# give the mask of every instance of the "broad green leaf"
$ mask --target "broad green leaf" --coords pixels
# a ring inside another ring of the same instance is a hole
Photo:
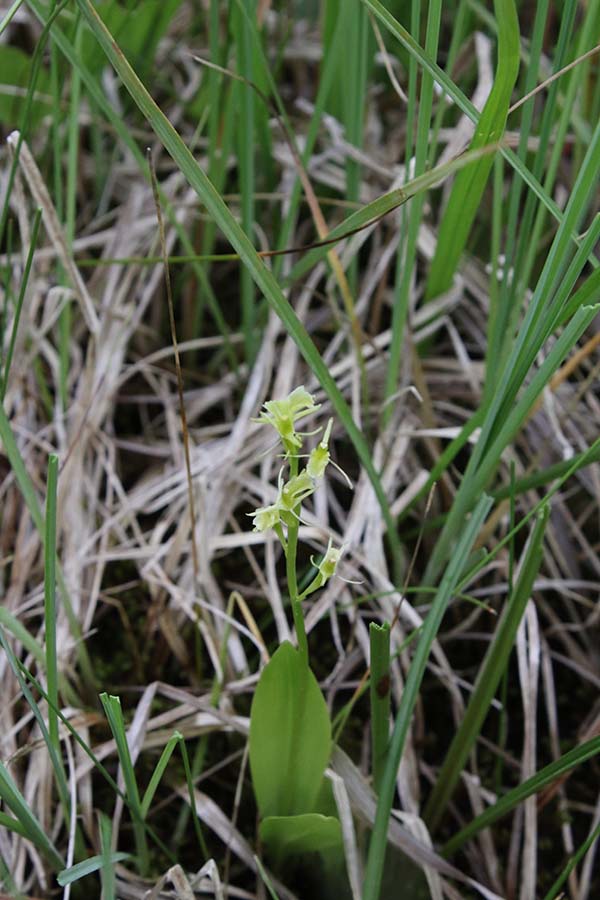
[[[439,231],[435,254],[431,265],[426,290],[426,299],[431,299],[442,293],[450,287],[484,191],[493,160],[489,157],[485,157],[475,164],[457,175]],[[514,0],[495,0],[494,6],[498,25],[498,65],[493,87],[478,122],[470,148],[475,149],[498,140],[504,131],[512,92],[518,75],[520,43],[519,26]]]
[[[326,704],[314,675],[299,652],[286,641],[278,649],[262,671],[251,707],[250,730],[250,766],[257,803],[262,816],[290,816],[314,811],[325,768],[329,759],[331,747],[331,726]]]
[[[259,832],[262,841],[276,856],[283,857],[293,854],[316,852],[328,850],[341,846],[342,842],[341,826],[338,819],[314,813],[291,816],[270,816],[261,823]]]
[[[32,57],[16,47],[5,45],[0,47],[0,122],[13,129],[20,125],[21,113],[27,92],[32,64]],[[47,70],[40,68],[37,78],[35,94],[30,111],[28,126],[33,129],[42,117],[51,112],[51,102],[49,78]]]

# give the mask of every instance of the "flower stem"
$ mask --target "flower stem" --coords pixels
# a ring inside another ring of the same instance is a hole
[[[299,523],[301,504],[294,511],[288,526],[287,545],[284,549],[286,558],[286,574],[294,624],[299,650],[308,664],[308,645],[301,603],[298,592],[296,564]],[[298,458],[290,457],[290,478],[296,477],[298,470]]]

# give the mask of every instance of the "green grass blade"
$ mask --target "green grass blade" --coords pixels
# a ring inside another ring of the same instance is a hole
[[[369,629],[370,643],[370,699],[371,721],[372,771],[374,789],[378,793],[386,763],[389,740],[391,696],[390,685],[390,626],[387,622],[382,625],[372,622]]]
[[[363,892],[363,900],[378,900],[380,891],[387,840],[387,831],[395,790],[397,773],[423,676],[431,648],[450,600],[455,590],[476,537],[491,506],[491,498],[482,496],[463,530],[455,551],[448,565],[424,624],[407,677],[390,744],[387,762],[382,780],[374,828],[369,849]]]
[[[116,883],[115,872],[111,857],[112,835],[112,823],[108,816],[101,812],[98,813],[98,828],[99,832],[102,863],[101,865],[100,874],[102,889],[102,900],[115,900],[116,892]]]
[[[457,158],[428,171],[406,183],[402,188],[398,188],[380,196],[347,217],[329,232],[326,244],[311,249],[291,270],[286,283],[292,283],[302,277],[327,254],[332,244],[375,222],[392,211],[397,209],[411,199],[423,192],[443,182],[447,177],[476,162],[484,156],[493,154],[499,146],[494,144],[484,148],[468,151]]]
[[[4,764],[0,761],[0,796],[3,802],[13,813],[23,831],[26,836],[41,852],[55,870],[59,871],[64,868],[64,861],[48,837],[35,817]]]
[[[127,739],[127,735],[123,718],[120,700],[117,696],[109,695],[104,692],[99,695],[116,743],[117,751],[122,771],[128,803],[135,815],[132,816],[137,858],[141,873],[147,873],[149,866],[149,859],[148,848],[144,826],[138,787]]]
[[[36,528],[42,537],[45,533],[45,527],[44,520],[34,487],[26,469],[13,434],[9,421],[2,405],[0,403],[0,439],[14,475]],[[61,568],[57,563],[56,572],[58,585],[71,630],[78,643],[78,656],[84,678],[89,686],[93,686],[95,682],[92,669],[79,624],[73,610],[66,584]]]
[[[194,827],[199,846],[205,859],[208,859],[210,855],[205,842],[196,807],[194,792],[194,784],[186,745],[184,740],[180,740],[179,744],[182,756],[190,805]]]
[[[502,675],[506,670],[518,627],[524,613],[542,558],[544,532],[547,524],[549,510],[547,506],[539,515],[526,550],[519,578],[513,592],[504,609],[491,644],[480,669],[461,724],[452,741],[423,813],[431,831],[436,829],[459,779],[466,760],[477,739]]]
[[[600,837],[600,822],[590,833],[586,839],[569,860],[565,867],[543,899],[544,900],[557,900],[564,895],[560,890],[562,886],[568,878],[570,874],[592,846]]]
[[[392,331],[385,387],[385,396],[386,400],[397,392],[401,357],[404,347],[404,329],[408,312],[409,300],[417,255],[416,251],[419,232],[422,224],[422,214],[425,196],[423,191],[412,200],[408,215],[408,227],[405,241],[401,243],[397,257],[395,294],[392,317]],[[417,133],[414,162],[414,172],[417,177],[423,173],[427,167],[433,97],[434,81],[430,73],[423,72],[420,101],[418,107]],[[437,0],[429,4],[427,23],[425,50],[432,58],[436,58],[438,50],[442,4]],[[385,419],[389,422],[393,412],[392,403],[385,406]],[[482,165],[483,159],[462,171],[463,175]],[[406,160],[406,166],[410,165],[410,160]],[[416,25],[420,16],[416,16]]]
[[[97,855],[88,858],[58,873],[57,878],[58,883],[62,888],[100,870],[105,864],[105,855]],[[108,858],[111,868],[117,863],[130,858],[130,854],[123,852],[109,853]]]
[[[256,99],[253,91],[247,84],[237,83],[234,87],[234,94],[238,101],[239,114],[236,118],[238,175],[241,198],[241,220],[243,229],[247,235],[252,235],[255,215],[254,203],[255,185],[255,161],[254,157],[256,142],[255,127],[256,113],[255,109]],[[244,335],[247,363],[252,363],[256,350],[254,285],[248,268],[244,267],[241,272],[240,294],[242,311],[242,330]],[[252,47],[250,34],[240,10],[236,8],[233,11],[238,73],[250,82],[254,80]],[[254,0],[240,0],[249,16],[254,12]]]
[[[272,900],[279,900],[279,898],[272,883],[268,873],[264,867],[259,857],[255,855],[254,858],[257,868],[263,882],[267,889]]]
[[[493,159],[485,157],[475,165],[462,171],[456,178],[439,231],[434,257],[432,261],[426,286],[425,299],[429,300],[444,292],[451,286],[454,274],[465,246],[487,182]],[[504,131],[512,93],[518,75],[520,39],[518,19],[514,0],[495,0],[494,6],[498,25],[498,65],[493,87],[479,119],[470,147],[474,149],[497,141]]]
[[[443,89],[450,99],[454,101],[460,110],[477,123],[480,115],[473,105],[452,80],[429,56],[412,36],[378,0],[362,0],[410,54],[416,58],[425,70],[431,73],[434,79]],[[544,206],[558,222],[562,222],[563,214],[548,192],[513,151],[505,148],[501,150],[504,157]],[[571,240],[577,241],[577,236],[573,231]]]
[[[17,618],[8,610],[0,605],[0,626],[4,628],[12,634],[35,659],[39,664],[43,665],[45,661],[45,655],[43,649],[33,636]]]
[[[443,848],[444,855],[450,855],[457,851],[468,840],[485,828],[490,826],[525,800],[539,791],[547,785],[558,779],[575,767],[582,764],[600,752],[600,735],[586,742],[579,745],[539,771],[520,785],[508,792],[499,800],[457,833]]]
[[[57,615],[56,604],[56,534],[57,502],[58,458],[56,454],[50,454],[48,462],[47,494],[46,503],[44,554],[44,607],[46,662],[48,693],[51,702],[48,709],[49,737],[58,755],[59,751],[58,721],[55,711],[58,707],[58,674],[56,632]]]
[[[12,20],[22,4],[23,4],[24,0],[15,0],[10,7],[6,12],[0,24],[0,36]]]
[[[56,713],[63,725],[93,764],[96,770],[100,773],[115,795],[120,797],[129,808],[132,816],[150,836],[156,845],[165,856],[173,865],[177,862],[173,854],[156,833],[141,817],[140,811],[130,804],[127,794],[122,791],[101,762],[95,755],[89,746],[69,720],[58,708]],[[49,739],[43,718],[25,682],[25,677],[45,701],[49,703],[49,697],[43,687],[24,664],[14,656],[0,628],[0,644],[6,652],[14,672],[19,681],[22,693],[26,698],[35,714],[49,752],[62,792],[68,797],[67,787],[62,770],[56,763],[54,751]],[[60,782],[61,774],[64,784]]]
[[[176,731],[171,737],[165,746],[151,777],[141,802],[140,810],[144,819],[147,815],[155,793],[173,752],[178,743],[182,740],[182,735]]]
[[[592,453],[588,450],[576,454],[570,459],[561,461],[553,465],[515,480],[514,491],[516,495],[522,494],[530,490],[538,488],[564,476],[567,472],[570,476],[585,466],[595,462],[600,462],[600,445],[597,441]],[[511,492],[511,486],[507,485],[491,492],[495,500],[500,500],[508,498]]]
[[[69,794],[61,759],[58,750],[52,741],[43,716],[37,703],[27,685],[23,676],[21,664],[13,652],[5,636],[3,629],[0,629],[0,643],[6,654],[12,670],[19,684],[21,692],[28,704],[37,722],[43,740],[46,745],[56,780],[59,795],[65,811],[65,818],[69,818],[70,806]],[[45,691],[39,691],[50,707],[51,701]],[[56,713],[60,716],[60,711],[56,708]]]
[[[29,839],[28,833],[24,825],[14,817],[0,811],[0,826],[19,835],[25,839]]]
[[[512,408],[507,418],[500,423],[500,429],[483,456],[477,455],[477,450],[484,438],[483,432],[471,458],[459,490],[455,496],[452,508],[429,561],[424,579],[426,583],[433,583],[443,561],[448,555],[456,534],[460,532],[461,523],[476,499],[487,486],[498,466],[503,450],[521,427],[536,400],[562,361],[597,314],[597,307],[581,307],[553,346],[543,363]],[[475,459],[480,463],[478,467],[472,464]]]
[[[5,359],[4,371],[0,388],[0,403],[4,401],[14,350],[26,289],[28,284],[32,266],[42,214],[42,210],[38,208],[35,214],[32,226],[29,251],[27,257],[16,303],[12,331]]]

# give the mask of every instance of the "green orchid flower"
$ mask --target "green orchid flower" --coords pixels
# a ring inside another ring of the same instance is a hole
[[[271,425],[279,434],[288,453],[295,453],[302,444],[301,436],[296,432],[295,427],[296,422],[307,415],[316,411],[320,408],[320,404],[315,404],[314,397],[301,385],[292,391],[287,397],[281,400],[274,400],[265,402],[264,407],[265,411],[252,421]]]

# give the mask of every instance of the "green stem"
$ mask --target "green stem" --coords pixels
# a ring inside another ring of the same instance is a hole
[[[370,666],[371,670],[370,687],[371,717],[372,771],[375,790],[378,794],[386,764],[389,741],[390,703],[390,626],[387,621],[380,625],[372,622],[369,629],[370,639]]]
[[[299,521],[301,506],[300,503],[293,512],[288,527],[287,544],[284,548],[286,559],[286,574],[294,624],[299,650],[304,658],[308,663],[308,645],[301,603],[298,590],[296,565]],[[290,480],[298,474],[298,458],[290,455]]]

